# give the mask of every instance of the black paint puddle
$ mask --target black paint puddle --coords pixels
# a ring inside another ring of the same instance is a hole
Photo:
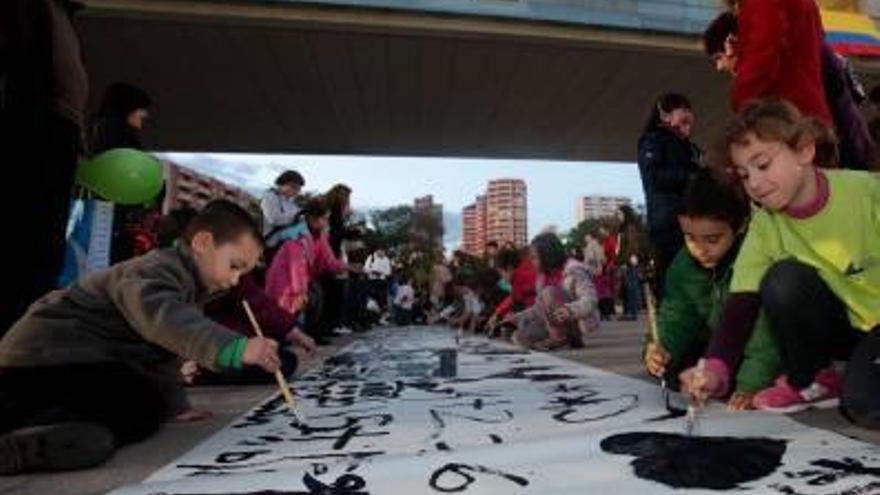
[[[634,432],[615,435],[603,439],[600,444],[603,451],[614,454],[636,456],[631,463],[637,477],[658,482],[674,488],[701,488],[721,490],[740,488],[740,484],[760,479],[774,472],[781,464],[781,460],[786,448],[786,441],[766,438],[707,437],[691,437],[678,434],[647,432]]]

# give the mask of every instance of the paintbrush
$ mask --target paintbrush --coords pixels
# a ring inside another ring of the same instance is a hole
[[[656,307],[652,292],[649,285],[647,283],[643,285],[647,310],[647,319],[648,329],[653,343],[659,345],[659,332],[656,317]],[[667,409],[671,411],[669,393],[665,376],[661,376],[661,381],[660,381],[662,393]]]
[[[297,421],[302,422],[301,416],[296,407],[294,396],[285,378],[279,369],[275,371],[274,375],[288,409],[293,413],[294,417]],[[242,304],[254,330],[258,337],[264,338],[264,335],[259,324],[254,315],[247,301],[243,299]]]
[[[692,436],[697,426],[698,415],[702,407],[701,400],[695,397],[689,405],[687,409],[687,413],[685,419],[685,434],[688,436]],[[703,372],[705,368],[705,359],[702,358],[698,360],[695,379],[702,378]]]

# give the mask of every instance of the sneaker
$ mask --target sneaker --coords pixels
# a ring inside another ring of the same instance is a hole
[[[0,475],[8,475],[36,471],[57,471],[87,468],[101,464],[111,456],[114,451],[114,441],[112,432],[104,426],[96,423],[71,422],[17,429],[0,436]]]
[[[782,376],[777,379],[775,385],[762,391],[755,395],[753,402],[756,409],[781,413],[791,413],[805,410],[809,408],[829,408],[838,406],[841,387],[841,378],[838,372],[832,368],[828,368],[817,373],[814,382],[806,388],[799,390],[789,384],[786,376]]]

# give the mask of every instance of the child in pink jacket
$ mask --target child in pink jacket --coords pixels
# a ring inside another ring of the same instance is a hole
[[[318,197],[309,201],[297,216],[298,222],[279,233],[284,242],[272,261],[266,277],[266,293],[284,309],[293,314],[299,313],[305,308],[308,298],[310,283],[317,280],[321,274],[341,272],[347,270],[347,264],[336,258],[330,246],[327,231],[329,210],[323,198]]]

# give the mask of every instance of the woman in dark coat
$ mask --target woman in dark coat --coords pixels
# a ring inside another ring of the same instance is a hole
[[[93,121],[91,129],[90,154],[95,155],[107,150],[117,148],[124,148],[143,149],[141,134],[146,120],[149,116],[150,99],[146,92],[128,83],[118,82],[107,87],[100,108]]]
[[[146,92],[128,83],[118,82],[106,87],[98,113],[94,116],[90,129],[90,141],[89,152],[93,156],[112,149],[120,148],[143,149],[141,135],[145,122],[149,115],[150,99]],[[161,198],[155,207],[146,207],[139,205],[115,205],[114,212],[113,238],[111,244],[111,263],[114,264],[145,253],[158,245],[155,230],[161,214]]]
[[[647,224],[650,237],[656,253],[656,284],[655,291],[660,297],[666,269],[683,245],[683,238],[677,221],[676,214],[683,197],[684,190],[691,175],[700,168],[701,152],[689,139],[694,119],[690,101],[683,95],[671,93],[660,97],[655,104],[638,144],[638,163],[647,205]]]

